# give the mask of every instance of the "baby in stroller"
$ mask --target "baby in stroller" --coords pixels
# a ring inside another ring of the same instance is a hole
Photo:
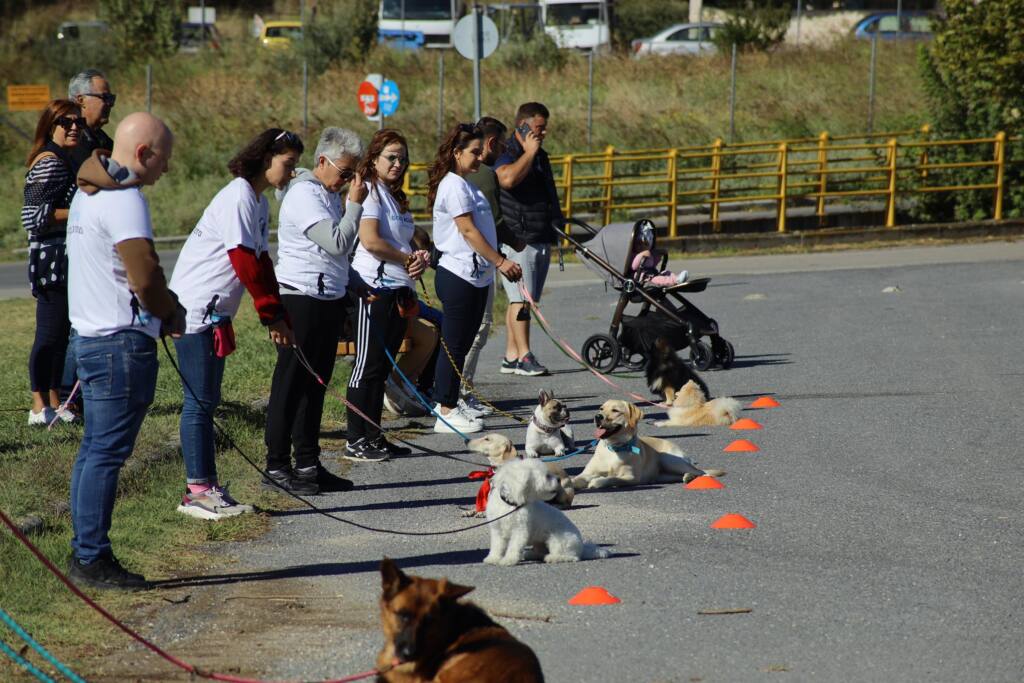
[[[635,233],[635,241],[633,246],[634,256],[631,265],[634,280],[640,284],[653,287],[669,287],[686,282],[688,278],[688,270],[683,270],[676,274],[662,268],[667,259],[667,254],[662,250],[655,248],[655,235],[653,223],[649,220],[643,220]]]

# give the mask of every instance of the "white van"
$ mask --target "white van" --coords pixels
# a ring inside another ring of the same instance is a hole
[[[610,46],[610,33],[609,0],[582,1],[578,0],[539,0],[545,32],[555,40],[559,47],[591,50]]]

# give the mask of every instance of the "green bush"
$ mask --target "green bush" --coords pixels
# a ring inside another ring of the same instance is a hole
[[[1024,0],[989,0],[979,3],[968,0],[948,0],[945,4],[947,18],[936,26],[934,41],[920,50],[920,70],[935,129],[939,137],[954,139],[987,138],[1002,130],[1009,136],[1021,135],[1024,123]],[[918,208],[919,217],[935,220],[988,218],[993,214],[992,191],[975,191],[937,196],[927,195]],[[1018,162],[1006,166],[1004,216],[1020,216],[1024,211],[1024,170]],[[952,146],[931,149],[931,162],[992,161],[990,148]],[[993,169],[983,168],[955,170],[955,177],[943,175],[948,182],[931,179],[930,184],[980,184],[993,182]],[[1008,146],[1007,161],[1020,161],[1021,144]]]
[[[305,27],[303,39],[299,45],[298,54],[304,58],[315,73],[321,73],[333,65],[348,63],[362,63],[377,41],[377,3],[373,0],[336,0],[332,3],[319,3],[316,19]]]
[[[787,3],[776,0],[738,0],[730,4],[734,7],[721,28],[713,37],[713,41],[720,52],[730,53],[734,43],[739,51],[767,51],[782,42],[790,24],[790,9]]]
[[[674,24],[688,21],[688,3],[682,0],[621,0],[614,5],[613,42],[617,48],[628,50],[635,39],[650,37]]]
[[[100,0],[100,16],[110,24],[112,42],[122,62],[137,62],[170,55],[176,51],[175,30],[182,18],[179,0]]]
[[[494,55],[494,60],[502,67],[518,71],[539,68],[551,71],[556,71],[562,69],[568,61],[569,50],[560,49],[552,37],[542,32],[538,32],[525,39],[514,37],[500,45]]]

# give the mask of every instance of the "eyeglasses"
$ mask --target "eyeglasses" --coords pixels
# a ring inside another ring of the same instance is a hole
[[[339,172],[341,181],[348,182],[355,176],[355,172],[351,169],[347,168],[343,169],[341,168],[327,156],[321,157],[325,160]]]
[[[116,95],[112,93],[84,93],[83,96],[94,97],[101,99],[105,105],[112,108],[116,102]]]
[[[409,161],[408,156],[389,154],[387,155],[382,155],[382,158],[388,162],[391,166],[398,165],[406,165]]]
[[[65,130],[65,132],[69,132],[74,127],[76,127],[80,130],[84,128],[85,122],[83,117],[79,116],[59,116],[54,123],[55,127],[59,126]]]

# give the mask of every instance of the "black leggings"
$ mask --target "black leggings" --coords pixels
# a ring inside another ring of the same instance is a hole
[[[398,290],[377,290],[375,301],[369,302],[363,296],[357,299],[356,346],[356,358],[347,389],[347,399],[376,424],[380,425],[385,389],[385,383],[393,367],[385,352],[385,347],[394,359],[406,333],[408,321],[400,315],[397,304]],[[347,412],[347,439],[350,444],[364,437],[374,441],[381,431],[349,408]]]
[[[274,371],[268,408],[265,436],[268,469],[281,470],[290,468],[293,447],[296,468],[314,467],[319,461],[319,435],[325,395],[325,389],[300,363],[293,348],[278,347],[277,363]],[[285,294],[281,298],[291,320],[296,342],[309,362],[325,383],[329,383],[334,369],[337,346],[345,315],[344,299],[321,300],[305,295]]]
[[[444,314],[440,334],[461,373],[465,358],[477,333],[487,304],[488,286],[477,287],[441,267],[437,267],[435,282],[435,291],[442,304]],[[437,358],[435,373],[435,398],[443,407],[452,408],[457,404],[461,382],[446,353],[442,351]]]
[[[67,288],[54,287],[40,290],[36,292],[36,325],[35,336],[29,359],[29,376],[32,391],[45,394],[51,390],[57,390],[61,387],[65,358],[71,326],[69,320]]]

